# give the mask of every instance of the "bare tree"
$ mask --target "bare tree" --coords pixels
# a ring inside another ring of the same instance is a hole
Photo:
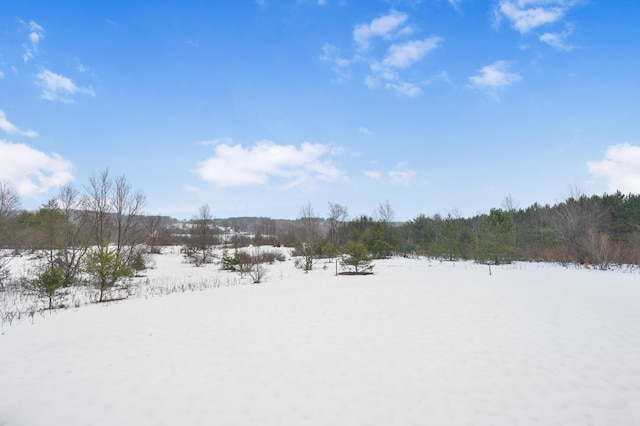
[[[166,229],[162,226],[163,220],[162,216],[145,216],[143,220],[143,224],[145,231],[144,241],[147,245],[148,252],[157,254],[161,254],[161,246],[168,244],[168,235]]]
[[[0,247],[10,242],[10,228],[9,224],[11,217],[19,207],[20,201],[18,194],[12,185],[8,181],[0,180]]]
[[[503,210],[507,213],[512,214],[516,212],[519,208],[519,204],[510,193],[505,197],[502,204]]]
[[[140,242],[141,234],[140,229],[141,211],[145,198],[140,192],[132,193],[131,189],[124,176],[111,180],[108,169],[96,176],[92,176],[86,189],[85,208],[91,218],[91,226],[95,248],[88,252],[85,262],[85,268],[93,278],[93,283],[100,291],[100,301],[104,301],[105,291],[111,288],[116,288],[122,280],[132,275],[133,261],[138,262],[139,256],[133,256],[133,246]],[[110,243],[116,243],[116,248],[110,248]],[[135,269],[140,269],[139,264]]]
[[[260,247],[253,247],[250,257],[251,260],[249,268],[247,272],[251,278],[254,284],[258,284],[263,280],[266,275],[266,270],[262,264],[262,259],[263,257],[261,252]]]
[[[332,244],[337,248],[341,246],[343,242],[342,233],[342,229],[348,218],[348,212],[347,207],[337,203],[329,202],[329,213],[328,217],[329,227],[329,238]]]
[[[116,248],[118,253],[124,253],[124,257],[125,263],[129,263],[133,256],[135,246],[143,241],[143,221],[142,210],[146,200],[146,196],[141,191],[133,192],[131,186],[123,175],[115,179],[112,197],[112,203],[115,215],[116,235]]]
[[[380,202],[378,207],[375,212],[374,218],[378,221],[387,224],[391,224],[395,217],[395,213],[388,200],[383,201],[385,202]]]
[[[20,203],[20,199],[18,194],[12,185],[6,180],[2,179],[0,182],[0,218],[4,218],[14,211],[18,208]]]
[[[297,219],[301,225],[300,232],[301,242],[308,244],[315,244],[320,237],[319,219],[310,201],[302,206]]]
[[[8,269],[9,257],[1,248],[10,247],[6,244],[10,243],[10,226],[9,222],[12,215],[18,207],[20,202],[19,196],[13,187],[8,181],[0,180],[0,291],[4,290],[9,279],[9,267]]]
[[[261,218],[254,228],[254,232],[255,236],[254,238],[255,244],[259,245],[263,243],[268,243],[277,244],[278,242],[276,221],[273,219],[264,217],[266,218]]]
[[[111,220],[112,207],[110,197],[113,183],[109,176],[108,169],[101,172],[98,176],[92,175],[89,180],[89,185],[86,189],[87,195],[85,199],[85,207],[91,216],[92,220],[91,222],[92,232],[94,239],[93,243],[99,247],[109,244],[111,240],[113,226]]]
[[[388,200],[383,201],[385,202],[381,202],[376,210],[374,215],[376,219],[382,226],[382,234],[384,242],[392,250],[396,245],[396,237],[394,234],[393,222],[395,218],[395,213]]]
[[[305,260],[304,270],[307,272],[313,268],[313,257],[318,247],[320,236],[319,219],[310,202],[308,202],[301,207],[297,220],[300,224],[299,233],[300,231],[300,239]]]
[[[62,230],[63,234],[64,243],[59,252],[58,260],[60,268],[64,271],[65,277],[65,283],[69,284],[74,281],[77,274],[81,267],[82,260],[87,251],[90,244],[90,235],[89,228],[91,219],[89,213],[85,208],[86,204],[84,199],[76,188],[71,185],[66,185],[60,188],[57,199],[59,210],[66,220],[63,223],[64,229]]]
[[[602,205],[601,199],[596,197],[588,197],[575,188],[571,188],[570,193],[566,200],[558,205],[555,211],[552,224],[558,241],[568,249],[574,262],[583,263],[589,260],[587,251],[585,247],[585,243],[589,238],[589,233],[594,232],[598,233],[606,217],[606,213]]]
[[[191,253],[190,258],[196,266],[211,262],[213,258],[211,247],[215,242],[214,223],[213,217],[211,213],[209,205],[205,204],[199,208],[198,215],[193,220],[193,226],[191,229],[191,240],[196,249],[196,253]]]
[[[592,229],[588,229],[584,237],[582,244],[588,257],[585,264],[591,263],[601,270],[607,270],[614,261],[614,259],[619,258],[619,248],[610,238],[608,234],[601,232],[596,232]]]

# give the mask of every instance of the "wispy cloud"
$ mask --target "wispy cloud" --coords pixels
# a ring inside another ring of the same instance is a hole
[[[620,191],[624,193],[640,193],[640,146],[632,145],[628,143],[624,143],[616,145],[609,146],[606,151],[604,159],[599,161],[587,162],[589,172],[592,176],[607,178],[609,191]]]
[[[353,33],[353,37],[360,51],[364,51],[369,48],[371,40],[376,37],[389,38],[398,31],[402,24],[406,22],[408,18],[407,14],[393,10],[392,10],[387,14],[374,19],[369,24],[359,24],[354,27]]]
[[[364,135],[367,136],[373,136],[374,134],[374,132],[367,128],[368,127],[362,126],[359,128],[359,132]]]
[[[226,136],[224,137],[216,138],[209,140],[199,142],[200,145],[209,146],[213,146],[223,144],[231,145],[233,143],[233,139],[230,137]]]
[[[74,61],[76,65],[76,70],[81,73],[84,73],[90,70],[90,68],[89,67],[84,65],[78,57],[74,57]]]
[[[476,75],[469,77],[470,84],[469,86],[490,95],[495,96],[507,87],[521,80],[521,76],[515,73],[508,72],[508,70],[512,64],[511,62],[502,60],[481,68]]]
[[[8,121],[6,115],[2,109],[0,109],[0,129],[11,135],[22,136],[33,138],[38,136],[38,133],[32,130],[23,130],[16,126],[12,123]]]
[[[188,193],[194,194],[200,198],[206,198],[210,197],[210,193],[204,189],[202,188],[191,185],[185,185],[183,188],[184,191]]]
[[[410,66],[424,58],[429,52],[438,48],[443,40],[439,37],[432,37],[421,40],[414,40],[399,44],[394,44],[389,47],[387,54],[381,63],[387,67],[398,68],[402,69]]]
[[[369,87],[375,87],[382,86],[395,92],[398,94],[410,97],[416,96],[421,93],[421,88],[414,82],[407,81],[400,76],[399,70],[405,69],[424,58],[427,54],[440,46],[442,38],[438,37],[431,37],[423,40],[414,40],[400,44],[394,44],[390,46],[385,57],[379,62],[373,62],[370,66],[371,73],[366,77],[365,82]]]
[[[23,56],[24,62],[28,62],[34,55],[38,49],[38,45],[41,39],[44,38],[44,28],[31,19],[28,23],[18,18],[18,22],[24,27],[29,30],[28,38],[29,42],[24,45],[25,49]]]
[[[349,66],[354,62],[354,59],[345,58],[340,55],[340,51],[336,46],[326,43],[321,48],[320,60],[330,64],[331,69],[339,76],[339,80],[344,80],[349,79],[351,75]]]
[[[352,36],[356,46],[356,51],[352,57],[344,57],[334,45],[326,44],[321,48],[322,53],[320,58],[331,65],[334,72],[343,80],[351,77],[351,65],[356,64],[368,64],[369,72],[364,78],[365,86],[372,88],[382,87],[403,96],[416,96],[421,93],[421,86],[429,79],[421,78],[408,79],[402,71],[410,68],[422,60],[432,51],[440,47],[442,43],[442,38],[437,36],[419,39],[406,39],[415,33],[415,29],[408,25],[409,15],[394,9],[387,13],[374,19],[368,23],[355,25]],[[375,50],[372,46],[373,42],[377,39],[383,40]]]
[[[389,177],[392,184],[399,185],[407,186],[411,184],[414,176],[416,175],[416,172],[410,169],[408,169],[404,163],[400,163],[394,170],[389,171]]]
[[[501,0],[497,6],[496,15],[498,19],[506,18],[514,29],[523,34],[541,26],[554,23],[560,21],[571,7],[575,5],[576,0]]]
[[[11,142],[4,140],[0,140],[0,178],[12,182],[20,196],[31,197],[47,192],[52,188],[64,185],[72,181],[72,163],[57,154],[50,155],[35,149],[25,144]]]
[[[375,170],[372,170],[368,171],[364,171],[365,176],[372,180],[379,180],[381,177],[381,172]]]
[[[199,176],[202,181],[221,187],[234,187],[264,185],[269,183],[272,178],[279,179],[284,182],[283,186],[288,187],[311,184],[315,180],[332,181],[344,178],[344,173],[336,167],[326,157],[335,151],[330,145],[303,143],[298,147],[291,145],[279,145],[269,141],[261,141],[248,148],[241,145],[220,144],[216,145],[214,156],[198,163],[196,168],[191,171]]]
[[[568,23],[563,31],[554,33],[550,32],[546,32],[540,35],[539,36],[539,40],[559,50],[565,51],[569,51],[574,49],[574,47],[566,41],[568,37],[573,31],[573,24]]]
[[[91,87],[85,88],[76,86],[71,79],[46,69],[44,69],[36,75],[36,84],[42,88],[41,98],[46,100],[57,101],[65,103],[72,103],[74,95],[83,94],[92,96],[96,95]]]

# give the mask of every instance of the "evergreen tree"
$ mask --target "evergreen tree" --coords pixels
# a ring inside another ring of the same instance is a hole
[[[372,258],[369,254],[367,248],[361,243],[351,241],[345,246],[341,260],[343,267],[353,268],[356,275],[357,274],[363,274],[371,271],[373,267],[372,262]]]
[[[476,243],[475,258],[480,263],[491,263],[495,264],[508,263],[514,260],[515,248],[515,230],[513,222],[509,216],[503,211],[499,209],[491,209],[489,215],[484,217],[481,223],[479,235]]]

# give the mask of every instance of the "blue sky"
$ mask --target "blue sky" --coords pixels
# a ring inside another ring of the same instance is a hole
[[[640,2],[583,0],[375,0],[111,1],[107,2],[6,0],[0,3],[0,177],[17,187],[24,208],[34,209],[56,194],[60,186],[71,182],[81,190],[90,177],[108,168],[113,176],[124,174],[133,187],[147,194],[146,212],[184,218],[196,215],[199,205],[208,204],[216,217],[247,216],[295,218],[307,202],[323,217],[329,201],[347,206],[350,215],[372,214],[379,204],[389,201],[397,220],[409,220],[420,214],[453,213],[469,216],[501,205],[509,193],[519,206],[560,202],[574,187],[589,195],[616,191],[640,193]]]

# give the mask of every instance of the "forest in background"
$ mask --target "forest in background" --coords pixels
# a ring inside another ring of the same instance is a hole
[[[82,190],[70,185],[62,187],[57,195],[35,211],[21,210],[19,195],[9,183],[0,180],[0,324],[11,323],[16,318],[70,305],[61,299],[80,290],[88,291],[88,300],[98,303],[126,298],[135,293],[135,277],[148,268],[151,254],[161,254],[166,246],[179,246],[185,262],[198,267],[211,263],[223,270],[237,273],[259,284],[265,276],[264,264],[287,260],[281,252],[264,249],[265,245],[293,247],[294,265],[306,273],[312,271],[318,259],[331,258],[339,259],[345,274],[370,274],[373,268],[372,260],[395,256],[418,257],[424,256],[445,261],[470,260],[491,266],[516,261],[555,262],[605,270],[624,265],[635,269],[640,263],[640,195],[621,193],[587,196],[574,189],[564,201],[551,205],[534,204],[520,209],[511,196],[506,197],[501,207],[467,218],[457,214],[427,216],[422,214],[407,222],[397,222],[390,202],[381,202],[371,215],[351,216],[346,206],[328,201],[326,215],[319,214],[310,203],[302,205],[295,221],[264,217],[216,219],[209,204],[202,205],[190,220],[178,220],[170,217],[144,214],[146,196],[133,188],[124,176],[113,177],[106,171],[93,176]],[[10,263],[16,256],[26,256],[31,266],[18,274],[11,270]],[[15,300],[33,300],[25,309]]]
[[[208,204],[203,205],[190,221],[144,214],[145,195],[139,191],[134,191],[123,176],[114,178],[106,171],[93,177],[82,192],[72,186],[63,187],[57,196],[34,211],[21,210],[18,194],[7,182],[0,183],[0,248],[9,249],[15,254],[40,250],[49,251],[52,262],[63,253],[67,260],[57,260],[67,275],[81,269],[81,259],[97,247],[105,257],[112,246],[123,267],[140,260],[140,252],[160,252],[163,245],[183,245],[205,256],[208,248],[222,244],[231,247],[268,244],[294,247],[300,254],[314,258],[339,256],[349,242],[362,244],[374,259],[393,255],[426,256],[452,261],[460,259],[492,264],[508,263],[516,260],[556,262],[590,266],[604,270],[616,264],[640,265],[640,195],[621,193],[587,196],[574,189],[564,201],[551,205],[534,204],[525,208],[519,208],[509,195],[500,207],[468,218],[457,214],[427,216],[423,214],[403,223],[395,221],[393,207],[387,202],[382,202],[371,215],[350,216],[347,206],[328,201],[327,215],[319,214],[309,202],[301,207],[296,220],[286,220],[263,217],[215,219]]]

